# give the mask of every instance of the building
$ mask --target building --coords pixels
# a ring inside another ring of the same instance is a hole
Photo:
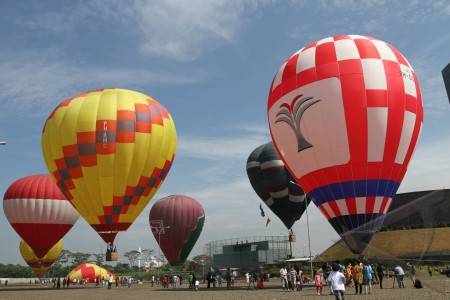
[[[396,195],[386,216],[381,231],[375,234],[367,248],[363,253],[364,256],[381,258],[389,260],[401,259],[406,260],[424,260],[431,261],[436,260],[441,261],[450,259],[450,189],[436,190],[405,193]],[[340,240],[327,249],[316,258],[316,261],[327,261],[356,258],[357,256],[351,253],[342,240]]]
[[[290,253],[289,240],[288,236],[256,236],[250,237],[213,241],[205,245],[205,253],[212,258],[212,265],[217,268],[238,268],[242,271],[251,271],[258,270],[267,265],[275,265],[283,263],[288,257]]]

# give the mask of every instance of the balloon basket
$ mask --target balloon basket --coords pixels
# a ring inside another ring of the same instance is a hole
[[[289,242],[296,242],[296,234],[294,233],[290,233],[289,236]]]
[[[108,261],[117,261],[118,259],[118,252],[107,252],[105,256],[105,260]]]

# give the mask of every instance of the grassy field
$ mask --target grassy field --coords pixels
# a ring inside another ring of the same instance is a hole
[[[198,292],[191,291],[184,288],[164,290],[158,287],[151,288],[148,284],[131,286],[131,288],[124,287],[114,288],[110,290],[103,288],[95,288],[91,286],[66,289],[55,290],[38,286],[13,286],[0,288],[0,299],[17,300],[25,300],[29,299],[34,300],[78,300],[83,299],[103,300],[162,299],[173,300],[177,299],[182,300],[199,299],[224,300],[243,299],[256,300],[309,299],[334,299],[334,296],[329,296],[326,287],[322,296],[316,296],[314,287],[306,287],[303,291],[295,292],[291,292],[281,291],[278,280],[272,280],[264,290],[247,290],[243,283],[231,290],[227,290],[223,288],[211,289],[206,289],[203,285]],[[412,288],[411,282],[407,280],[405,289],[392,288],[392,280],[389,279],[385,281],[385,288],[381,289],[374,287],[371,295],[354,295],[354,288],[348,288],[346,294],[346,299],[392,299],[399,300],[403,299],[407,300],[450,299],[450,282],[445,277],[436,277],[424,282],[426,286],[422,289],[416,289]]]

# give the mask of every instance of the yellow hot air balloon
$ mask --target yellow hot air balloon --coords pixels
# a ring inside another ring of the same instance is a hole
[[[42,135],[42,148],[48,169],[67,198],[87,222],[98,232],[105,242],[112,244],[118,232],[126,230],[142,211],[156,192],[170,169],[176,151],[176,131],[174,123],[168,111],[154,99],[136,91],[121,89],[104,89],[86,92],[65,100],[51,113],[45,124]]]
[[[34,272],[38,277],[42,277],[47,271],[50,267],[60,256],[63,249],[63,240],[61,239],[49,250],[45,256],[40,259],[36,256],[33,250],[25,241],[21,240],[20,242],[19,249],[22,256],[26,263],[31,267]]]
[[[113,274],[104,268],[100,267],[95,264],[91,263],[82,263],[74,268],[67,276],[72,283],[75,280],[85,280],[91,283],[95,282],[96,277],[99,281],[104,279],[108,280],[110,276],[114,276]]]

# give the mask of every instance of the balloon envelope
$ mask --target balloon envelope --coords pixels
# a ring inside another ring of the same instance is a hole
[[[21,178],[10,185],[4,196],[3,206],[6,217],[14,229],[19,235],[34,251],[37,256],[41,258],[69,231],[77,220],[79,215],[62,193],[51,177],[46,174],[39,174]]]
[[[154,236],[165,256],[171,265],[178,265],[184,263],[186,259],[196,242],[202,230],[205,219],[205,214],[202,205],[194,199],[183,195],[167,196],[159,200],[155,203],[151,209],[149,218],[152,231]]]
[[[176,144],[176,134],[174,122],[167,110],[152,98],[138,92],[122,89],[104,89],[84,93],[62,102],[48,117],[42,135],[42,147],[46,163],[50,173],[56,180],[58,185],[80,214],[100,235],[107,242],[113,242],[118,232],[126,230],[143,210],[160,186],[168,172],[174,159]]]
[[[290,172],[308,195],[313,197],[314,202],[354,253],[361,253],[369,242],[373,234],[381,227],[386,212],[404,176],[418,139],[423,119],[423,110],[420,89],[414,70],[404,56],[393,46],[374,38],[356,35],[341,35],[323,39],[309,44],[295,53],[282,64],[271,85],[268,102],[268,113],[270,129],[274,144]]]
[[[38,277],[42,277],[56,260],[59,258],[63,249],[63,241],[62,239],[56,243],[42,258],[38,258],[35,254],[33,250],[25,241],[21,240],[20,243],[19,248],[21,255],[27,264],[31,267],[34,272]]]
[[[269,142],[258,147],[251,153],[247,161],[247,174],[253,188],[258,195],[264,202],[280,219],[289,230],[298,219],[299,220],[310,201],[301,188],[292,178],[271,142]]]
[[[95,283],[95,278],[108,280],[110,276],[115,276],[106,269],[98,266],[92,263],[84,263],[76,266],[67,276],[71,283],[75,280],[85,280],[90,283]]]

